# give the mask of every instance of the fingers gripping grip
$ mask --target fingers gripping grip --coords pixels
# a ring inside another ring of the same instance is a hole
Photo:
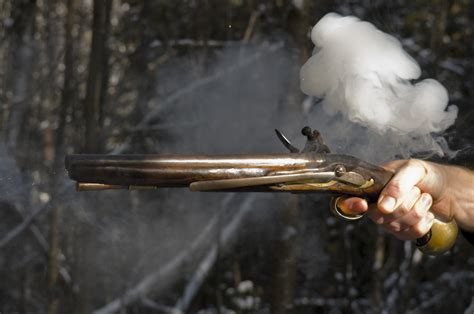
[[[435,218],[432,226],[429,232],[422,237],[416,240],[416,245],[421,252],[428,255],[440,255],[450,250],[456,241],[459,230],[455,220],[445,221]],[[333,214],[348,220],[356,220],[362,218],[365,214],[351,215],[344,213],[338,205],[338,202],[342,196],[332,198],[330,207]]]

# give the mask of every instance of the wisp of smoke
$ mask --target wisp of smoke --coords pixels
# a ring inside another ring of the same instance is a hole
[[[411,146],[403,141],[414,141],[426,143],[431,147],[417,145],[418,149],[424,151],[434,151],[442,155],[446,147],[441,147],[439,139],[432,137],[432,133],[440,133],[453,124],[457,116],[458,109],[455,105],[448,106],[448,92],[437,80],[426,79],[413,84],[411,80],[420,78],[421,71],[417,62],[404,51],[399,41],[392,36],[384,33],[371,24],[352,16],[343,17],[335,13],[328,13],[313,28],[311,38],[315,46],[315,53],[302,67],[300,73],[301,88],[304,93],[321,98],[324,112],[331,116],[340,113],[347,119],[385,137],[396,136],[402,146]],[[412,146],[411,152],[416,151]]]

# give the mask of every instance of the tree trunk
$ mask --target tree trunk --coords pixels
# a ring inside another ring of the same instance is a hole
[[[430,43],[430,47],[434,53],[438,55],[442,52],[441,50],[443,42],[443,39],[446,33],[446,30],[449,12],[450,4],[450,0],[438,0],[434,1],[433,0],[436,11],[435,15],[434,24],[432,28]]]
[[[274,249],[274,258],[275,262],[273,272],[273,278],[271,302],[271,313],[294,313],[294,296],[296,276],[296,253],[297,225],[300,214],[299,205],[296,198],[292,198],[289,204],[283,209],[281,221],[282,225],[281,236]],[[307,32],[310,27],[308,12],[311,1],[305,0],[300,8],[293,7],[287,19],[288,27],[299,50],[298,58],[299,64],[303,64],[309,58],[309,47],[310,43]],[[297,80],[289,83],[288,90],[287,104],[291,107],[300,106],[303,96],[299,89],[299,84]],[[288,76],[295,77],[299,76],[295,72],[299,70],[299,66],[293,69]],[[291,110],[287,107],[282,110]]]
[[[149,47],[154,38],[153,34],[147,29],[147,25],[152,18],[150,15],[151,9],[151,2],[144,1],[140,11],[140,22],[138,26],[140,29],[140,37],[136,52],[133,56],[131,62],[132,70],[134,71],[134,75],[138,78],[136,88],[138,93],[136,101],[136,114],[138,122],[149,111],[148,104],[155,91],[156,85],[156,75],[152,74],[148,67],[151,57]]]
[[[74,60],[73,59],[73,44],[72,31],[74,23],[74,4],[75,0],[67,0],[67,15],[65,21],[65,42],[64,63],[65,67],[64,72],[63,86],[60,103],[60,110],[58,120],[58,127],[56,131],[53,168],[54,170],[58,170],[62,167],[64,134],[67,112],[72,100],[73,88],[72,84]],[[59,259],[60,253],[60,206],[57,202],[53,200],[53,207],[51,211],[50,222],[50,239],[49,262],[48,287],[48,305],[47,314],[58,314],[60,303],[60,299],[57,293],[60,289],[58,280],[59,276],[60,263]],[[51,183],[52,191],[58,191],[56,176],[54,176]]]
[[[8,120],[6,133],[7,137],[7,145],[11,148],[17,148],[21,139],[22,130],[25,126],[25,117],[28,110],[29,97],[31,90],[31,69],[33,64],[34,50],[34,40],[33,40],[35,24],[36,0],[22,0],[15,1],[12,10],[11,17],[13,24],[8,35],[11,39],[11,43],[8,58],[9,59],[7,73],[8,80],[7,87],[11,94],[7,99]],[[17,149],[16,153],[21,155],[21,151]]]
[[[100,128],[101,115],[104,103],[100,102],[105,100],[105,96],[108,84],[107,80],[108,66],[108,39],[110,26],[110,13],[112,4],[112,0],[95,0],[93,8],[92,37],[92,41],[89,60],[88,75],[84,105],[85,131],[85,143],[84,147],[86,152],[98,152],[101,143]]]
[[[74,79],[74,52],[75,48],[73,35],[72,34],[74,22],[75,0],[67,0],[67,14],[65,24],[65,40],[64,63],[64,76],[59,111],[55,142],[55,150],[54,169],[56,170],[62,168],[65,130],[68,110],[71,108],[75,93],[73,81]]]
[[[298,49],[298,63],[301,65],[307,61],[311,54],[312,42],[308,35],[311,29],[310,12],[311,1],[305,0],[301,3],[301,7],[293,7],[289,13],[286,21],[288,29],[292,37],[294,43]],[[300,90],[298,79],[289,81],[291,93],[288,99],[288,103],[296,108],[300,107],[305,96],[303,94]],[[300,67],[295,68],[293,73],[291,73],[292,77],[298,78]]]
[[[48,168],[53,166],[55,150],[54,139],[56,133],[54,119],[56,109],[52,104],[56,103],[57,99],[56,86],[51,82],[54,82],[58,74],[57,68],[58,54],[59,53],[57,31],[56,27],[59,16],[56,12],[58,5],[57,0],[50,0],[45,2],[38,8],[42,11],[41,15],[44,19],[44,26],[40,30],[44,35],[43,45],[42,49],[45,56],[44,65],[45,71],[43,80],[35,87],[39,89],[39,94],[40,100],[36,114],[41,121],[47,121],[46,127],[42,128],[42,154],[38,154],[37,160],[33,161],[36,163],[45,164]]]
[[[274,264],[272,273],[273,277],[271,291],[271,313],[278,314],[286,314],[295,313],[293,304],[294,296],[296,273],[296,259],[295,244],[297,237],[297,224],[299,213],[299,207],[297,197],[291,197],[290,202],[282,209],[281,218],[281,227],[278,233],[279,238],[273,250],[273,256]]]

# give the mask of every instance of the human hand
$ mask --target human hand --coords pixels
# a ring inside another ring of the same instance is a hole
[[[413,240],[419,238],[428,233],[433,223],[435,216],[445,220],[451,220],[454,216],[454,209],[452,200],[447,196],[448,174],[445,167],[450,167],[434,163],[413,159],[415,160],[398,160],[382,165],[386,169],[395,173],[393,177],[382,191],[376,204],[368,204],[366,200],[356,197],[340,198],[337,205],[344,214],[355,215],[367,212],[368,217],[399,239],[404,240]]]

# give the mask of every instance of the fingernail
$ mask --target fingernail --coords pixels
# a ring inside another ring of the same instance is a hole
[[[396,204],[396,199],[390,196],[383,196],[380,201],[379,204],[379,206],[386,210],[390,212],[393,211]]]
[[[363,204],[364,203],[358,202],[354,202],[350,205],[350,209],[352,213],[359,214],[365,212],[366,210]]]
[[[430,223],[435,220],[434,213],[433,215],[430,211],[427,215],[427,222]]]

